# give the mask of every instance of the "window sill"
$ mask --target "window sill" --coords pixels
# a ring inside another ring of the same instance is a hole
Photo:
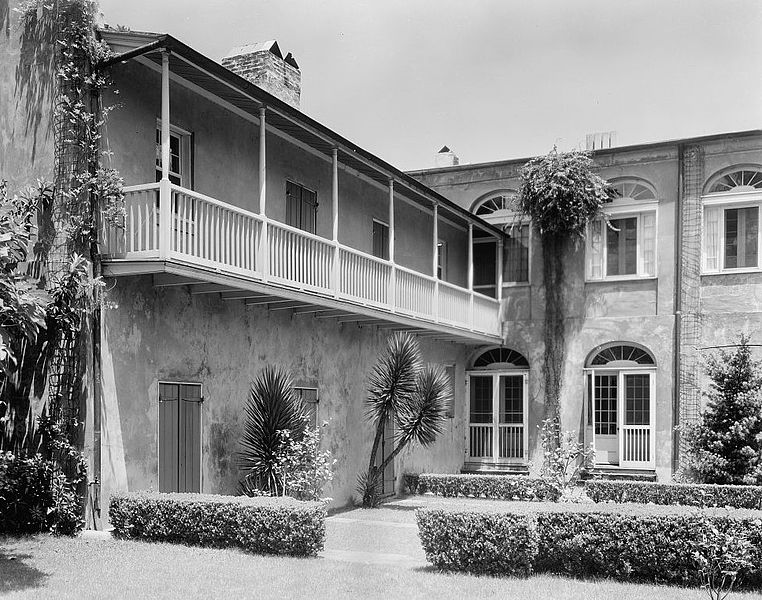
[[[601,279],[585,279],[585,284],[600,284],[622,282],[654,281],[658,279],[658,276],[650,276],[628,275],[626,276],[614,276]]]
[[[531,282],[503,282],[502,286],[503,288],[504,289],[529,287],[531,286]]]
[[[717,271],[705,272],[701,272],[701,277],[722,276],[741,274],[751,274],[762,273],[762,268],[756,267],[754,268],[750,268],[728,269]]]

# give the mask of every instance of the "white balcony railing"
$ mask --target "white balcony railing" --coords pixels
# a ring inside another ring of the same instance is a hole
[[[282,286],[307,291],[353,303],[489,335],[499,335],[499,304],[496,300],[361,252],[343,245],[167,182],[125,187],[125,228],[104,228],[105,259],[146,260],[175,260]]]

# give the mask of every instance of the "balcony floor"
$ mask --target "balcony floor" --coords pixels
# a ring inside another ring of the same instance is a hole
[[[325,295],[291,287],[275,282],[264,282],[212,268],[175,259],[164,260],[152,258],[135,260],[103,257],[103,272],[105,276],[120,277],[152,274],[155,287],[168,287],[189,286],[192,295],[219,294],[223,300],[244,302],[248,305],[260,306],[271,311],[289,310],[294,314],[310,315],[319,319],[333,319],[339,323],[353,323],[359,326],[373,326],[390,331],[409,331],[419,337],[471,345],[500,343],[502,339],[499,334],[491,335],[401,314],[353,302],[343,298],[331,298]]]

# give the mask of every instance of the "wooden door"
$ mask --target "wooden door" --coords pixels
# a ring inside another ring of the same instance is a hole
[[[375,464],[377,468],[390,456],[394,448],[394,420],[390,417],[385,423],[383,436],[379,447],[377,451]],[[385,467],[382,477],[382,489],[381,493],[384,495],[390,495],[395,493],[395,480],[394,459]]]
[[[201,465],[202,403],[201,386],[197,384],[185,384],[161,383],[159,395],[159,492],[201,492]]]
[[[603,373],[595,372],[593,376],[594,380],[593,388],[594,400],[593,404],[595,461],[596,464],[611,465],[619,465],[619,445],[618,440],[619,416],[619,379],[617,373]]]

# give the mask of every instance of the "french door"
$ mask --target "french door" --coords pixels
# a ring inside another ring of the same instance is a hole
[[[628,468],[652,469],[655,465],[654,455],[655,443],[654,425],[655,403],[655,372],[651,370],[594,370],[588,375],[591,379],[588,388],[592,393],[592,418],[594,434],[595,459],[597,464],[602,465],[608,464]]]
[[[527,390],[528,374],[524,372],[474,372],[469,375],[469,422],[467,438],[467,454],[470,461],[490,463],[525,463],[527,442]]]

